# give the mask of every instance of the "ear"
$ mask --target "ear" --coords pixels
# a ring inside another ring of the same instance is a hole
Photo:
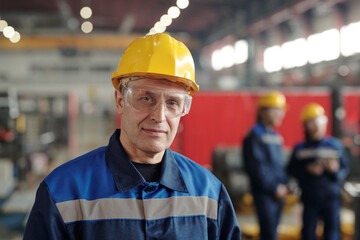
[[[120,115],[123,111],[124,107],[125,104],[123,95],[120,90],[115,90],[115,101],[117,110]]]

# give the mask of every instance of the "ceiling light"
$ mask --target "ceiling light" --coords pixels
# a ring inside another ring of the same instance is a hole
[[[331,29],[329,30],[315,34],[309,36],[307,42],[309,62],[312,64],[324,61],[328,61],[333,60],[339,57],[340,53],[340,32],[336,29]]]
[[[4,28],[3,33],[5,37],[9,38],[13,37],[13,36],[15,32],[14,28],[10,26],[8,26]]]
[[[168,11],[168,15],[173,19],[177,18],[180,14],[180,9],[177,7],[175,6],[173,6],[169,8]]]
[[[273,72],[280,71],[282,67],[281,54],[281,47],[277,45],[274,45],[276,46],[269,47],[264,50],[264,68],[266,72]]]
[[[80,11],[80,14],[82,18],[87,19],[91,17],[92,16],[92,12],[91,8],[86,6],[87,7],[83,7]]]
[[[166,29],[166,27],[159,22],[157,22],[154,26],[154,28],[157,33],[161,33],[165,31]]]
[[[87,21],[83,23],[82,22],[81,28],[84,33],[88,33],[92,32],[93,28],[93,26],[91,22]]]
[[[177,3],[178,8],[183,9],[187,8],[189,4],[189,1],[187,0],[177,0],[176,5]]]
[[[0,20],[0,31],[1,33],[4,29],[4,28],[8,26],[7,22],[4,20]]]
[[[172,22],[172,18],[167,14],[163,15],[160,19],[160,23],[164,26],[166,27],[169,26]]]
[[[360,39],[360,22],[356,22],[358,23],[352,23],[348,25],[341,28],[341,52],[344,57],[350,56],[360,52],[360,47],[358,43],[359,43]]]
[[[148,34],[146,35],[152,35],[157,33],[154,28],[155,27],[151,28]]]
[[[234,44],[235,58],[235,64],[241,64],[247,61],[248,59],[248,50],[249,52],[248,42],[245,40],[239,40]]]
[[[10,39],[10,40],[12,43],[16,43],[20,41],[21,37],[19,32],[15,31],[14,34]]]

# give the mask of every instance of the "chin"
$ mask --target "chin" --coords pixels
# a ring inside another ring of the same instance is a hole
[[[163,151],[169,147],[165,144],[152,144],[150,145],[144,146],[143,149],[144,152],[154,153],[158,153]]]

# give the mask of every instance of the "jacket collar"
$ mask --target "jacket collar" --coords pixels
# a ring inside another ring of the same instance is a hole
[[[130,190],[146,182],[144,179],[130,160],[121,144],[119,139],[120,133],[120,129],[117,129],[111,137],[108,144],[106,152],[106,160],[114,177],[115,183],[119,192],[125,192]],[[163,161],[160,179],[159,183],[164,186],[173,190],[183,192],[188,192],[184,181],[182,176],[178,165],[173,155],[171,149],[166,149],[163,157]]]

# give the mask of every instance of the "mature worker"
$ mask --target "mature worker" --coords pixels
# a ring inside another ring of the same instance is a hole
[[[121,58],[118,69],[112,76],[112,82],[115,89],[115,99],[117,111],[121,114],[121,128],[115,131],[107,146],[99,148],[75,159],[55,169],[41,184],[25,230],[24,239],[133,239],[240,239],[240,231],[230,199],[222,183],[204,168],[184,156],[169,149],[176,134],[180,119],[189,112],[191,104],[191,96],[199,90],[194,78],[194,63],[190,52],[185,45],[166,34],[156,34],[139,38],[130,44]]]
[[[328,119],[322,106],[316,103],[310,103],[303,110],[301,116],[305,131],[305,141],[296,145],[289,163],[288,168],[289,174],[298,180],[302,193],[301,199],[304,205],[303,218],[302,239],[307,240],[316,240],[316,233],[317,221],[321,215],[324,221],[324,240],[340,240],[340,221],[341,191],[342,185],[349,171],[347,155],[341,142],[337,139],[330,136],[326,136],[326,132]]]
[[[257,124],[252,128],[243,141],[243,156],[245,169],[250,179],[251,189],[257,214],[258,220],[260,227],[260,240],[273,240],[277,239],[277,226],[279,222],[283,204],[288,194],[287,177],[283,159],[283,138],[274,129],[281,124],[285,113],[286,103],[285,95],[278,91],[269,91],[260,96],[258,103]]]

